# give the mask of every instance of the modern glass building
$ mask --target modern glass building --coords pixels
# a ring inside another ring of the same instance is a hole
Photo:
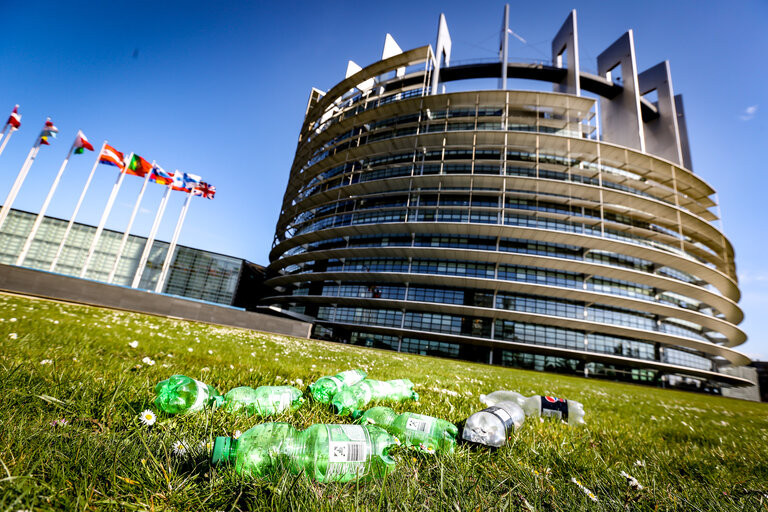
[[[164,293],[226,305],[234,305],[241,275],[247,263],[241,259],[183,246],[177,246],[168,277],[163,288]],[[48,271],[55,256],[68,224],[67,220],[50,217],[45,217],[24,261],[25,267]],[[35,214],[18,210],[11,210],[0,232],[0,263],[7,264],[15,263],[36,218]],[[55,268],[55,272],[78,277],[96,230],[94,226],[74,223],[61,256]],[[85,278],[106,282],[115,260],[124,233],[105,229],[101,236]],[[112,284],[130,286],[147,239],[130,235],[128,239]],[[165,242],[155,240],[139,288],[147,290],[155,289],[169,245]]]
[[[638,73],[631,30],[598,56],[595,74],[580,69],[575,10],[552,41],[552,62],[526,63],[506,62],[506,26],[502,31],[502,60],[450,65],[451,41],[445,18],[441,16],[436,44],[402,51],[388,34],[382,59],[362,69],[350,61],[346,78],[327,91],[312,90],[276,229],[267,283],[278,290],[266,301],[317,318],[316,335],[348,343],[506,365],[670,385],[685,384],[713,388],[749,382],[719,371],[725,365],[745,365],[750,359],[733,348],[747,339],[737,325],[742,321],[733,247],[715,224],[713,188],[693,172],[681,96],[674,95],[668,61]],[[546,85],[537,90],[509,90],[512,78]],[[472,79],[499,79],[499,89],[474,90]]]

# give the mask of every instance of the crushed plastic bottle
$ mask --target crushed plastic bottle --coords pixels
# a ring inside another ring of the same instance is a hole
[[[232,389],[224,395],[223,408],[226,412],[243,414],[247,416],[266,416],[278,414],[288,410],[297,410],[304,402],[301,390],[291,386],[261,386],[255,389],[247,386],[243,386]]]
[[[481,395],[480,400],[487,405],[493,405],[501,401],[514,401],[521,406],[527,416],[542,417],[550,417],[562,420],[570,425],[585,424],[584,419],[585,413],[583,405],[576,401],[548,396],[543,396],[535,395],[531,397],[526,397],[519,393],[512,391],[501,390],[493,392],[488,395]]]
[[[334,376],[328,376],[322,377],[309,386],[309,390],[314,400],[318,402],[326,404],[330,403],[335,394],[345,387],[350,387],[362,381],[368,375],[362,370],[357,369],[346,371],[339,373]]]
[[[399,379],[387,381],[382,381],[370,379],[366,379],[353,386],[344,388],[334,396],[331,403],[337,414],[342,415],[352,414],[354,418],[359,416],[363,407],[373,401],[386,400],[398,401],[411,400],[418,400],[419,396],[413,389],[413,383],[408,379]]]
[[[525,419],[525,414],[522,408],[514,401],[501,401],[492,406],[472,414],[466,421],[462,433],[462,438],[467,441],[493,447],[500,447],[506,444],[507,440],[514,431],[521,427]]]
[[[453,453],[459,429],[454,424],[442,419],[410,412],[399,414],[387,407],[373,407],[362,414],[359,421],[363,424],[370,424],[379,426],[398,438],[406,446],[412,446],[426,453]]]
[[[216,406],[221,404],[222,396],[212,387],[202,382],[183,375],[175,375],[157,384],[155,388],[156,397],[155,404],[161,410],[170,414],[184,414],[197,412],[208,406]]]
[[[323,424],[315,424],[300,433],[287,423],[266,423],[255,426],[244,433],[237,439],[226,437],[217,437],[214,444],[211,461],[212,465],[234,463],[236,473],[246,476],[262,477],[284,468],[295,474],[303,472],[309,477],[319,482],[347,482],[362,478],[379,478],[392,471],[396,463],[389,455],[390,447],[398,445],[398,440],[379,427],[375,426]]]

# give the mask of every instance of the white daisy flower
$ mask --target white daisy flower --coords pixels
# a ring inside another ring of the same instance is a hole
[[[137,348],[138,346],[138,341],[134,340],[128,343],[129,347],[133,348]]]
[[[646,465],[644,461],[640,460],[636,460],[634,464],[637,467],[645,467]]]
[[[632,488],[638,490],[642,490],[643,486],[633,477],[625,472],[626,471],[620,471],[621,475],[625,477],[627,480],[628,485]]]
[[[50,359],[43,359],[45,360],[41,360],[40,363],[42,365],[46,365],[53,364],[53,361]]]
[[[176,441],[173,445],[173,452],[172,450],[173,455],[179,456],[184,455],[187,453],[188,449],[185,443],[181,441]]]
[[[10,339],[14,340],[18,339],[18,337],[17,333],[9,333],[9,335],[8,335]]]
[[[155,365],[155,361],[150,358],[145,356],[142,360],[142,362],[149,366],[151,366]]]
[[[209,355],[212,355],[213,353],[213,351],[209,349],[208,352]]]
[[[193,352],[193,348],[189,347],[187,350],[189,351],[187,352]]]
[[[155,424],[157,418],[154,412],[148,409],[141,413],[140,418],[141,421],[144,425],[151,426]]]
[[[242,434],[243,433],[239,430],[236,430],[233,435],[234,440],[235,439],[239,439],[239,438]]]

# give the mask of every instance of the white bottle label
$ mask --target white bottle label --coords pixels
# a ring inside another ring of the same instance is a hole
[[[368,452],[370,443],[367,430],[363,426],[357,425],[328,425],[329,448],[326,478],[332,479],[337,476],[360,476],[366,472],[366,462],[369,456]]]
[[[434,422],[434,418],[427,416],[417,415],[408,418],[406,422],[406,430],[417,432],[426,432],[430,430]]]
[[[362,380],[360,376],[356,371],[352,370],[348,370],[338,374],[338,378],[341,379],[341,383],[350,386]],[[332,379],[336,380],[333,376]]]
[[[329,462],[361,462],[366,460],[366,443],[362,442],[335,442],[331,441],[329,444]]]
[[[195,401],[190,407],[187,412],[188,413],[197,411],[203,409],[207,400],[209,397],[208,388],[206,384],[198,380],[194,380],[196,387],[196,396]]]

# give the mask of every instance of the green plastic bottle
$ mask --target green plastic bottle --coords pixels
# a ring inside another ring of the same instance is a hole
[[[335,395],[331,402],[337,414],[342,415],[352,414],[354,418],[359,416],[362,408],[371,402],[383,400],[402,401],[411,399],[418,400],[419,396],[413,389],[413,383],[408,379],[401,379],[386,381],[382,381],[370,379],[366,379],[355,385],[344,389]]]
[[[169,379],[162,381],[155,386],[156,395],[155,404],[161,410],[170,414],[186,414],[200,411],[206,407],[220,405],[223,398],[213,387],[202,382],[183,375],[173,375]]]
[[[398,438],[405,446],[414,447],[426,453],[453,453],[458,435],[458,428],[454,424],[442,419],[410,412],[399,414],[387,407],[374,407],[364,412],[360,419],[360,423],[377,425]]]
[[[363,380],[368,375],[362,370],[357,369],[346,371],[339,373],[334,376],[328,376],[322,377],[309,386],[309,390],[314,400],[318,402],[326,404],[330,403],[335,394],[345,387],[349,387],[354,385]]]
[[[361,478],[379,478],[392,471],[396,463],[388,454],[389,449],[398,444],[398,440],[377,426],[316,424],[299,433],[288,423],[265,423],[253,427],[236,439],[225,437],[217,437],[214,444],[211,461],[212,465],[234,463],[236,472],[241,475],[261,477],[285,468],[294,474],[302,473],[319,482],[347,482]]]
[[[291,386],[262,386],[255,389],[247,386],[243,386],[232,389],[223,396],[223,410],[232,413],[239,413],[248,416],[266,416],[278,414],[288,410],[297,410],[304,402],[301,390]]]

